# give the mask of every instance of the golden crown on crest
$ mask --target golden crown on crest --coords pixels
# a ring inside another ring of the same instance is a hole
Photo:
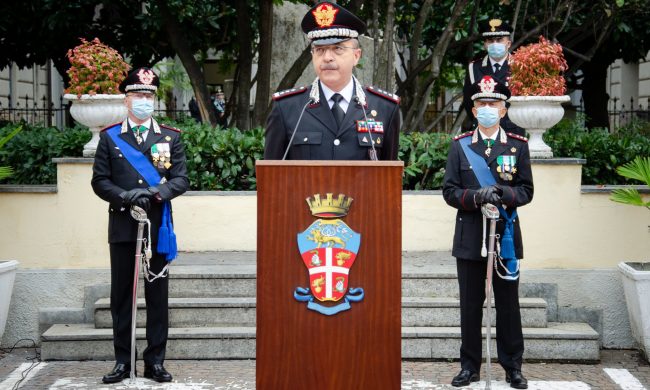
[[[337,198],[334,198],[332,193],[327,193],[325,199],[322,199],[320,194],[314,194],[313,197],[306,198],[306,201],[311,211],[312,215],[325,218],[338,218],[347,215],[348,211],[353,200],[353,198],[348,197],[344,194],[339,194]]]

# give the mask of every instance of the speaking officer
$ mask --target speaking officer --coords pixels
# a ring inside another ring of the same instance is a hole
[[[480,208],[483,203],[490,203],[501,206],[506,215],[501,217],[497,224],[497,234],[501,237],[498,263],[502,266],[505,256],[506,236],[510,238],[511,259],[516,266],[523,257],[523,248],[519,220],[516,216],[516,208],[531,202],[533,195],[533,184],[527,139],[505,131],[498,123],[506,114],[505,102],[510,96],[509,90],[490,76],[485,76],[473,88],[470,98],[474,103],[473,112],[479,123],[475,130],[458,136],[451,142],[443,185],[443,197],[448,204],[457,209],[452,255],[456,257],[460,298],[462,341],[460,351],[461,372],[453,378],[452,386],[464,386],[479,380],[479,375],[482,358],[482,308],[485,300],[486,252],[482,253],[482,246],[487,238],[485,224]],[[496,311],[497,353],[499,362],[506,372],[506,379],[513,388],[527,389],[527,381],[521,371],[524,348],[518,294],[518,278],[509,277],[503,269],[497,268],[502,276],[495,272],[493,286]],[[497,184],[481,187],[478,177],[485,177]],[[507,226],[510,234],[506,234],[504,221],[506,217],[511,221]]]
[[[400,122],[399,100],[397,96],[370,86],[364,88],[351,73],[362,55],[357,36],[365,32],[366,25],[353,14],[337,4],[322,2],[310,9],[304,17],[301,26],[311,43],[312,62],[317,77],[309,87],[303,87],[275,93],[273,109],[267,120],[264,159],[282,159],[287,151],[287,159],[312,160],[397,160]]]
[[[481,80],[485,75],[489,75],[497,82],[507,87],[510,74],[510,68],[509,61],[510,57],[509,52],[511,45],[511,38],[512,28],[506,23],[499,19],[490,19],[479,24],[480,33],[483,39],[483,45],[488,54],[470,63],[467,69],[463,90],[463,106],[467,112],[468,120],[464,122],[463,130],[467,131],[475,128],[477,124],[476,118],[473,112],[473,103],[471,99],[472,93],[473,85]],[[510,132],[518,135],[525,136],[525,130],[511,122],[507,114],[500,122],[502,127],[506,132]]]
[[[185,157],[179,130],[159,124],[152,118],[154,98],[159,82],[158,76],[150,69],[141,68],[132,72],[120,85],[120,90],[126,94],[125,103],[128,109],[128,118],[123,122],[110,126],[102,131],[96,153],[93,168],[92,186],[95,193],[109,204],[109,216],[108,239],[110,246],[111,274],[111,308],[116,364],[113,370],[102,378],[104,383],[116,383],[130,375],[132,288],[133,284],[137,223],[130,215],[130,206],[135,205],[144,208],[151,222],[151,236],[153,255],[150,261],[150,272],[162,273],[173,254],[169,250],[165,256],[157,246],[159,228],[163,222],[163,208],[171,209],[168,201],[186,192],[189,184],[186,171]],[[147,315],[146,333],[147,347],[143,353],[145,366],[144,376],[160,382],[170,382],[172,378],[163,365],[168,334],[168,277],[159,277],[151,282],[146,281],[144,286]],[[142,162],[153,166],[161,178],[160,183],[147,183],[144,176],[125,157],[129,151]],[[164,214],[171,219],[171,211]]]

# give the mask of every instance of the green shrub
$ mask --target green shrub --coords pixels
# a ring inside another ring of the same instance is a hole
[[[174,126],[183,130],[182,137],[185,147],[190,185],[191,190],[255,190],[256,186],[255,171],[255,161],[263,157],[264,140],[263,129],[258,128],[243,132],[235,128],[222,129],[200,124],[190,118],[183,121],[170,123]]]
[[[635,122],[619,128],[616,132],[610,133],[605,129],[596,129],[588,130],[582,125],[583,121],[579,118],[575,120],[563,120],[544,134],[544,140],[553,150],[555,157],[568,157],[586,159],[586,163],[582,169],[582,185],[609,184],[625,184],[627,180],[616,172],[616,168],[631,161],[638,155],[646,156],[650,154],[650,140],[647,135],[649,127],[647,123]]]
[[[442,185],[447,157],[451,136],[445,133],[426,133],[413,132],[406,134],[404,133],[400,134],[400,144],[398,156],[399,160],[403,161],[405,166],[403,180],[403,189],[408,190],[425,190],[440,189]]]
[[[82,157],[83,147],[90,139],[91,135],[87,128],[80,127],[70,128],[61,131],[54,127],[46,127],[30,125],[23,123],[17,124],[8,124],[0,129],[0,138],[9,133],[19,126],[23,126],[23,130],[19,133],[9,142],[4,147],[0,154],[0,166],[8,165],[14,168],[14,174],[5,181],[14,184],[56,184],[56,165],[52,163],[52,158],[63,157]]]

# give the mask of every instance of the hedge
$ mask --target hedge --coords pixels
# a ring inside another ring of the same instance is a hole
[[[231,128],[223,129],[197,123],[190,118],[179,121],[162,121],[181,129],[187,157],[188,173],[192,190],[255,190],[256,186],[254,161],[263,157],[264,135],[261,128],[244,131]],[[639,155],[650,156],[650,124],[646,122],[634,122],[611,133],[603,129],[587,130],[580,119],[572,121],[564,120],[545,134],[545,140],[553,148],[555,156],[583,158],[588,161],[583,167],[582,184],[622,184],[626,181],[616,173],[615,169]],[[90,133],[82,127],[69,128],[62,131],[52,127],[33,126],[24,124],[7,124],[0,129],[0,137],[19,125],[23,125],[23,130],[0,150],[0,166],[7,165],[14,167],[15,174],[3,182],[15,184],[56,184],[56,169],[51,160],[56,157],[81,157],[84,144],[90,139]],[[447,152],[451,136],[443,133],[422,133],[414,132],[400,134],[399,159],[405,162],[403,188],[409,190],[429,190],[441,188]]]

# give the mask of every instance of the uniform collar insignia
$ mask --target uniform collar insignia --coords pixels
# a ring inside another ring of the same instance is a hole
[[[120,134],[123,134],[128,133],[128,118],[122,122]]]
[[[154,132],[156,134],[161,134],[160,126],[159,125],[155,119],[151,118],[152,123]]]

